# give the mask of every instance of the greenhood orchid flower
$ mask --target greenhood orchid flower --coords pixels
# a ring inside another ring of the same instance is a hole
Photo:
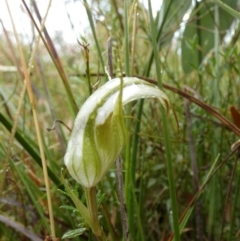
[[[82,106],[76,118],[72,132],[68,144],[66,153],[64,159],[65,164],[72,177],[79,183],[86,188],[94,187],[105,175],[119,155],[125,143],[126,137],[126,131],[121,107],[132,101],[143,98],[158,98],[167,111],[169,107],[169,102],[166,94],[157,87],[141,79],[133,77],[126,77],[122,79],[122,91],[120,91],[121,82],[121,78],[116,78],[109,81],[93,93]]]

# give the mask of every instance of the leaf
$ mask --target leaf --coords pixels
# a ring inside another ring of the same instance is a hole
[[[231,115],[234,123],[239,129],[240,127],[240,114],[238,110],[233,106],[231,106],[230,109]]]
[[[26,136],[24,137],[19,129],[17,129],[15,135],[15,139],[21,144],[24,149],[33,159],[38,165],[42,168],[41,158],[39,154],[32,145],[28,144],[31,143],[35,143],[32,141],[26,140],[27,138]],[[60,181],[53,171],[48,167],[47,166],[48,171],[48,175],[58,188],[62,189],[63,187]],[[1,112],[0,115],[0,121],[9,132],[11,132],[12,128],[12,124]]]
[[[165,22],[163,26],[163,31],[162,36],[160,40],[162,45],[163,44],[168,44],[171,40],[176,30],[179,29],[183,17],[186,13],[191,5],[191,1],[187,0],[164,0],[160,12],[159,23],[162,24],[165,17]],[[159,28],[160,30],[160,25]]]
[[[62,237],[62,239],[70,238],[74,238],[74,237],[82,235],[86,229],[87,228],[77,228],[79,229],[71,230],[65,233]]]
[[[66,191],[71,198],[77,209],[80,213],[84,219],[89,225],[94,231],[94,227],[95,227],[92,219],[90,215],[89,211],[86,206],[82,203],[71,189],[67,181],[63,178],[62,177],[62,181],[65,187]]]
[[[192,12],[183,34],[182,45],[182,65],[184,72],[189,73],[194,69],[197,69],[202,62],[205,57],[214,46],[214,33],[216,24],[214,18],[214,13],[215,3],[206,3],[206,1],[201,1]],[[220,38],[221,41],[235,18],[227,12],[221,8],[219,8],[219,28]],[[229,0],[225,2],[232,8],[236,8],[237,0]]]
[[[35,208],[40,217],[40,221],[41,221],[43,226],[50,232],[50,227],[45,216],[44,215],[44,211],[39,201],[38,195],[38,187],[35,186],[30,179],[23,170],[23,168],[22,166],[18,166],[11,160],[10,159],[10,164],[11,166],[16,172],[19,178],[19,179],[23,184],[25,188],[27,193],[32,201]]]
[[[185,227],[190,218],[192,213],[194,209],[194,205],[192,205],[185,211],[183,217],[180,222],[179,226],[180,230],[180,233],[183,233]],[[213,172],[218,160],[220,155],[218,154],[213,163],[205,178],[204,177],[204,181],[198,192],[199,192],[197,196],[196,195],[196,199],[198,199],[204,190],[201,190],[201,187],[205,185],[209,180],[210,177]],[[168,239],[171,240],[175,241],[175,237]]]
[[[222,8],[230,14],[236,18],[240,20],[240,13],[235,10],[227,5],[228,4],[223,3],[223,1],[217,0],[214,1]]]
[[[67,205],[64,205],[60,206],[60,209],[70,210],[74,211],[77,210],[75,207]]]

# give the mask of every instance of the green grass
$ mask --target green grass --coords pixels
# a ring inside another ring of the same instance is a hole
[[[219,25],[211,35],[214,45],[210,48],[200,41],[200,36],[206,39],[208,35],[202,27],[196,31],[195,15],[201,16],[203,26],[215,26],[209,23],[210,19],[205,9],[211,10],[212,3],[205,1],[199,2],[190,16],[189,29],[178,38],[174,34],[179,28],[184,14],[189,6],[188,1],[183,1],[180,6],[176,0],[166,1],[165,10],[160,11],[155,19],[139,2],[134,12],[134,4],[129,1],[107,1],[107,8],[98,1],[84,1],[91,28],[90,33],[78,40],[83,44],[89,43],[89,66],[87,75],[84,48],[76,42],[73,53],[67,43],[58,43],[58,39],[47,39],[44,33],[41,38],[45,38],[45,43],[40,41],[36,53],[29,53],[30,46],[22,42],[17,42],[5,32],[0,39],[0,65],[19,67],[17,72],[0,71],[0,123],[0,157],[1,163],[0,178],[1,182],[0,213],[10,221],[15,221],[17,226],[13,227],[0,219],[0,240],[30,240],[18,228],[21,224],[42,240],[50,234],[60,239],[65,233],[72,231],[71,235],[83,233],[71,240],[97,240],[66,192],[61,178],[62,174],[80,200],[86,204],[83,188],[72,179],[64,165],[63,158],[70,133],[77,111],[88,97],[90,91],[89,76],[92,86],[97,83],[92,92],[108,79],[103,67],[107,65],[106,47],[108,38],[112,37],[114,74],[136,75],[152,79],[163,89],[170,99],[172,107],[170,113],[164,113],[158,101],[151,99],[137,101],[127,106],[124,111],[129,137],[128,143],[121,155],[124,181],[123,190],[125,201],[130,240],[202,240],[225,240],[230,241],[239,240],[239,214],[240,210],[239,195],[239,165],[236,155],[228,156],[231,152],[231,145],[240,137],[240,131],[233,123],[229,107],[233,106],[239,110],[239,93],[240,89],[239,72],[238,27],[229,43],[223,44],[222,33],[231,26],[225,26],[217,17],[217,10],[212,9],[212,16]],[[121,219],[121,206],[117,190],[116,168],[114,165],[104,179],[97,186],[97,198],[100,223],[109,240],[125,240]],[[26,67],[32,54],[31,72],[29,78],[32,87],[23,92]],[[47,176],[50,184],[47,191],[42,160],[45,156]],[[220,2],[221,12],[224,8],[231,14],[228,19],[239,16]],[[98,13],[105,16],[103,21],[94,21]],[[36,132],[36,121],[38,122],[40,133]],[[20,58],[20,46],[23,53],[24,60]],[[36,118],[34,123],[33,112],[34,107],[36,111]],[[188,104],[190,119],[186,116]],[[234,123],[240,123],[239,114]],[[197,167],[197,172],[193,170],[194,162]],[[35,108],[32,104],[31,98],[34,98]],[[201,9],[204,10],[205,15],[201,15]],[[177,5],[180,11],[175,11]],[[175,88],[168,88],[166,84]],[[85,38],[87,42],[81,42]]]

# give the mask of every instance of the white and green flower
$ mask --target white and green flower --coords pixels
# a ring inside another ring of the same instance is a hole
[[[65,156],[64,160],[69,172],[74,179],[83,186],[87,188],[90,188],[96,185],[101,180],[120,154],[125,142],[126,134],[122,110],[122,106],[123,106],[132,101],[143,98],[158,98],[165,108],[168,110],[169,106],[169,102],[166,94],[157,87],[141,79],[133,77],[126,77],[121,79],[123,82],[122,99],[120,93],[121,78],[116,78],[109,81],[91,95],[82,106],[76,118]]]

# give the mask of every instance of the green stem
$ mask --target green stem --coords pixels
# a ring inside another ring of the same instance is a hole
[[[93,233],[97,236],[99,240],[105,240],[104,237],[104,233],[103,233],[99,223],[98,216],[98,212],[96,194],[96,188],[94,187],[90,187],[92,188],[86,188],[85,191],[87,206],[93,224],[92,229]]]
[[[235,218],[236,214],[237,206],[239,202],[240,186],[240,166],[238,162],[237,167],[236,182],[235,193],[236,191],[235,196],[233,201],[232,214],[231,213],[230,227],[228,237],[228,241],[230,241],[234,239],[233,235],[234,227]]]
[[[128,216],[129,230],[130,238],[133,238],[135,233],[134,228],[134,194],[132,178],[131,174],[132,172],[132,168],[130,155],[131,149],[131,141],[130,137],[127,137],[125,152],[125,168],[126,172],[125,177],[125,193],[127,209]],[[126,76],[130,76],[130,64],[129,57],[130,59],[129,48],[129,36],[128,15],[128,2],[130,1],[124,0],[124,46],[125,56],[124,54],[125,60],[125,70]],[[130,116],[131,110],[131,105],[128,105],[126,109],[126,116]],[[130,119],[126,119],[126,126],[127,130],[130,130],[131,123]]]
[[[163,125],[165,143],[167,160],[167,168],[169,187],[170,195],[172,210],[173,224],[174,232],[174,236],[176,241],[180,241],[180,235],[178,221],[177,201],[175,187],[174,181],[172,164],[171,151],[171,147],[169,137],[169,133],[167,119],[166,112],[163,106],[161,104],[161,110]],[[148,4],[150,19],[151,30],[152,44],[154,53],[156,69],[158,82],[158,86],[162,89],[162,81],[161,76],[160,61],[158,53],[158,50],[156,38],[156,34],[154,22],[152,12],[151,2],[152,1],[148,0]]]
[[[220,100],[219,85],[219,55],[218,53],[220,40],[219,33],[219,23],[220,23],[218,6],[216,5],[215,4],[214,15],[214,20],[215,24],[214,33],[214,53],[216,62],[215,63],[215,79],[214,77],[213,84],[209,87],[212,89],[211,91],[212,97],[211,95],[213,105],[217,107],[219,107]],[[218,177],[219,176],[215,176],[212,181],[210,191],[209,213],[208,229],[211,236],[214,236],[214,232],[216,216],[220,207],[220,205],[216,205],[216,200],[221,200],[221,196],[219,194],[219,190],[220,186],[219,185],[220,181]],[[218,154],[218,150],[219,140],[221,140],[220,135],[220,130],[218,130],[220,129],[214,130],[213,142],[212,147],[212,158],[214,159],[217,155]]]
[[[102,52],[100,48],[100,47],[96,33],[94,24],[93,19],[90,8],[86,0],[83,0],[84,4],[90,25],[94,39],[97,49],[99,58],[100,58],[100,60],[102,67],[103,72],[105,72],[103,56],[102,58]]]
[[[201,25],[201,14],[202,14],[200,10],[199,9],[199,4],[200,4],[197,0],[196,3],[195,10],[197,11],[196,14],[196,22],[197,28],[196,26],[197,35],[197,39],[198,43],[197,43],[200,48],[204,48],[202,46],[202,37],[201,32],[202,34]],[[202,76],[202,75],[201,71],[198,71],[198,77],[200,88],[200,94],[203,94]],[[203,56],[202,55],[202,49],[201,51],[198,47],[197,49],[198,61],[198,66],[200,66],[202,61]]]
[[[130,66],[129,55],[130,57],[129,50],[129,37],[128,20],[128,1],[126,0],[124,2],[124,39],[125,55],[125,68],[126,76],[129,76],[130,72]]]

